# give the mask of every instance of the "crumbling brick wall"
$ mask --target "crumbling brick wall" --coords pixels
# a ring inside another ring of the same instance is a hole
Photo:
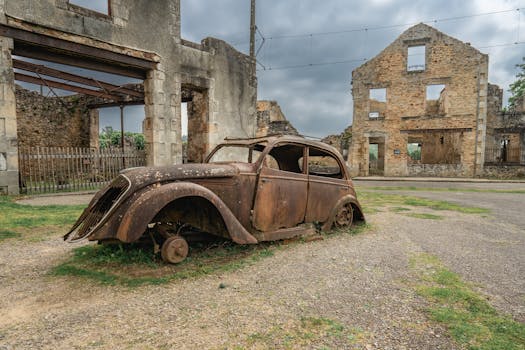
[[[352,126],[348,126],[341,134],[333,135],[329,135],[322,139],[321,141],[326,143],[334,147],[342,154],[344,159],[347,160],[348,156],[348,149],[351,142],[352,136]]]
[[[429,162],[441,164],[439,172],[441,176],[472,176],[483,166],[485,132],[487,113],[487,95],[488,57],[466,43],[453,38],[425,24],[419,24],[410,28],[379,54],[352,72],[352,91],[354,103],[352,143],[349,154],[352,175],[365,176],[369,174],[369,148],[371,137],[381,136],[385,141],[384,163],[384,176],[404,176],[412,174],[407,147],[409,139],[421,134],[422,154]],[[386,99],[379,119],[371,113],[378,103],[371,99],[370,89],[386,89]],[[408,51],[414,47],[425,48],[420,65],[409,67],[410,58]],[[428,97],[428,90],[431,85],[445,86],[439,96],[432,99]],[[448,138],[451,153],[441,148],[441,137]],[[422,167],[417,171],[423,171],[436,167]],[[442,162],[450,162],[448,169]],[[457,166],[458,160],[462,166]]]
[[[257,127],[256,136],[259,137],[275,134],[294,135],[299,135],[298,131],[295,128],[285,117],[280,107],[276,101],[266,101],[257,101]]]
[[[49,97],[43,96],[37,92],[30,91],[16,86],[16,102],[18,137],[18,143],[20,148],[37,146],[46,147],[98,147],[98,113],[87,108],[91,98],[79,95],[60,97]]]

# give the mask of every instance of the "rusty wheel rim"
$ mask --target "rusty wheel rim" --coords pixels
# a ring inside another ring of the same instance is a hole
[[[162,246],[161,253],[162,259],[166,262],[174,264],[178,263],[182,261],[187,257],[189,250],[188,244],[185,239],[181,236],[172,236],[167,239]]]
[[[337,229],[338,228],[346,227],[351,225],[353,220],[353,213],[352,209],[350,205],[343,205],[338,211],[334,220],[334,225]]]

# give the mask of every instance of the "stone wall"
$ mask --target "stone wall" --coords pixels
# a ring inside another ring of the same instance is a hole
[[[425,24],[419,24],[410,28],[378,55],[352,72],[352,91],[354,103],[352,144],[349,153],[351,171],[353,175],[367,176],[369,169],[369,146],[371,138],[381,136],[385,141],[384,172],[385,176],[404,176],[409,174],[407,144],[410,139],[422,134],[422,149],[432,149],[432,140],[440,139],[442,133],[449,133],[461,134],[461,148],[458,152],[461,164],[457,176],[472,176],[480,171],[483,164],[485,135],[487,114],[487,93],[488,57],[469,45],[451,37]],[[408,47],[421,46],[425,48],[424,69],[408,70]],[[369,113],[374,111],[376,102],[370,99],[370,89],[386,88],[386,101],[381,113],[381,118],[370,118]],[[426,90],[428,85],[445,85],[445,91],[438,100],[427,100]]]
[[[525,165],[498,165],[500,166],[492,165],[485,165],[484,170],[482,176],[487,178],[508,179],[525,179]]]
[[[227,136],[254,137],[257,125],[256,114],[257,80],[255,76],[255,60],[239,52],[223,41],[207,37],[199,44],[186,42],[181,38],[180,23],[180,0],[110,0],[109,16],[69,4],[68,0],[0,0],[0,24],[34,35],[41,35],[62,40],[66,49],[75,45],[102,50],[104,63],[122,69],[122,62],[116,62],[111,57],[122,55],[148,62],[149,71],[144,71],[145,117],[143,128],[145,137],[147,160],[148,165],[170,165],[182,162],[181,105],[183,86],[206,94],[206,114],[201,114],[201,127],[197,129],[202,135],[194,135],[203,144],[198,147],[202,153],[206,153]],[[0,188],[9,187],[9,193],[16,193],[18,179],[17,138],[14,79],[11,56],[14,45],[12,39],[0,37],[0,111],[0,153],[5,161],[7,170],[0,170]],[[36,51],[43,51],[45,44]],[[57,51],[50,48],[54,55]]]
[[[18,194],[19,190],[18,185],[18,158],[17,135],[16,110],[15,94],[13,80],[14,80],[13,69],[11,65],[11,51],[13,47],[13,41],[8,38],[4,38],[0,37],[0,164],[0,194]],[[2,13],[0,13],[0,23],[2,20]]]
[[[186,90],[192,91],[191,97],[192,101],[188,102],[188,161],[201,161],[213,148],[227,137],[254,137],[256,130],[256,113],[257,79],[252,75],[254,60],[239,52],[226,42],[212,38],[205,38],[200,44],[183,41],[181,59],[181,86]]]
[[[347,160],[348,158],[348,149],[350,145],[352,137],[352,126],[348,126],[341,134],[333,135],[329,135],[322,139],[321,141],[330,145],[334,147],[342,154],[344,159]]]
[[[262,100],[257,102],[257,126],[256,137],[261,137],[274,134],[293,135],[299,135],[298,131],[293,126],[286,118],[280,107],[276,101],[270,101]]]
[[[518,101],[517,107],[507,111],[502,111],[503,90],[495,85],[489,84],[488,97],[488,108],[486,142],[486,156],[485,175],[496,178],[498,173],[503,178],[512,177],[516,177],[516,167],[508,163],[519,165],[525,168],[525,112],[519,112],[520,101]],[[497,166],[502,167],[498,172]],[[518,171],[518,175],[523,171]],[[499,165],[496,163],[504,163]]]
[[[96,110],[92,112],[87,105],[91,99],[81,95],[62,97],[45,97],[36,92],[29,91],[17,86],[16,91],[16,101],[18,136],[18,144],[20,148],[37,146],[48,147],[91,147],[98,148],[98,114]]]
[[[408,169],[407,176],[428,177],[457,177],[457,175],[463,172],[463,164],[409,164]]]

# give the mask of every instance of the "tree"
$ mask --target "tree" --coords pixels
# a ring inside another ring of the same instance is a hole
[[[516,102],[518,101],[520,97],[524,96],[525,92],[525,57],[521,58],[524,62],[515,66],[519,68],[519,71],[516,75],[517,80],[511,84],[509,90],[512,94],[509,100],[509,105],[511,109],[515,107]]]
[[[100,132],[99,137],[99,143],[101,148],[120,147],[121,141],[121,132],[113,130],[111,127],[107,126]],[[133,146],[138,150],[144,150],[145,146],[145,142],[144,135],[140,133],[125,132],[125,135],[124,135],[126,143]]]

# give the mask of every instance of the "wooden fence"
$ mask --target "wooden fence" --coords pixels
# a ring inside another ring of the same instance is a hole
[[[51,193],[65,191],[77,191],[97,189],[105,185],[115,178],[122,169],[146,165],[145,152],[132,149],[123,151],[119,148],[97,149],[70,147],[27,147],[19,149],[20,189],[22,193],[29,194]]]

